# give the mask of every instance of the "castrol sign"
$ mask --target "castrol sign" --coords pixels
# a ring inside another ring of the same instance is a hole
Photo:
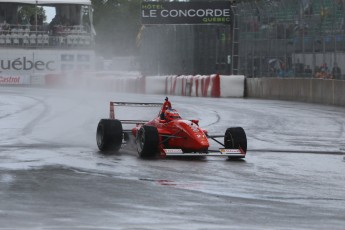
[[[28,76],[4,76],[0,75],[0,85],[17,85],[30,84],[30,77]]]

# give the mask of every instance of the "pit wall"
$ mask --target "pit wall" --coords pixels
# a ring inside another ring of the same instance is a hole
[[[309,78],[302,79],[290,78],[286,79],[278,78],[246,78],[246,97],[251,98],[286,100],[306,102],[311,103],[317,103],[330,105],[345,106],[345,81],[340,80],[320,79],[313,79]]]

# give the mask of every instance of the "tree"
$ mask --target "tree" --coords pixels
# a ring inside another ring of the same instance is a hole
[[[96,49],[102,56],[127,56],[136,54],[136,48],[135,44],[136,40],[136,36],[141,26],[140,23],[140,8],[141,0],[92,0],[92,4],[94,9],[94,25],[97,33],[96,42]]]
[[[29,23],[33,25],[35,25],[36,23],[36,17],[37,19],[37,24],[41,25],[42,25],[45,20],[46,20],[46,16],[45,11],[43,7],[38,7],[34,5],[26,5],[28,6],[23,6],[19,9],[18,14],[18,22],[21,23]]]

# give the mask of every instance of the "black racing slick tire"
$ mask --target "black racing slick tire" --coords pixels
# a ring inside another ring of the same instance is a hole
[[[247,141],[246,134],[243,128],[241,127],[231,127],[226,130],[224,138],[224,144],[225,148],[230,149],[242,149],[246,154],[247,150]]]
[[[113,119],[101,119],[98,124],[97,128],[96,137],[97,145],[100,151],[113,151],[117,152],[121,147],[123,135],[123,131],[122,124],[119,120]]]
[[[138,153],[141,158],[153,158],[157,156],[158,150],[159,140],[159,136],[157,128],[152,126],[142,126],[138,131],[138,132],[136,136],[136,141],[137,149]]]

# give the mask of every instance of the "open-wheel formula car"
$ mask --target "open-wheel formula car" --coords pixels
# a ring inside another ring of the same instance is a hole
[[[224,135],[209,135],[205,129],[199,128],[199,120],[185,120],[181,118],[178,112],[174,109],[167,109],[162,115],[163,107],[155,118],[149,121],[139,120],[121,120],[115,119],[115,106],[155,107],[162,107],[161,103],[144,103],[122,102],[110,102],[110,115],[109,119],[102,119],[98,122],[96,137],[97,144],[100,151],[118,151],[124,143],[125,145],[129,139],[130,135],[134,135],[136,148],[140,157],[145,158],[180,156],[196,157],[201,156],[224,156],[231,159],[236,158],[245,158],[247,149],[247,139],[244,129],[240,127],[235,127],[227,128]],[[210,139],[216,142],[222,147],[215,150],[211,150],[209,141]],[[123,124],[130,125],[136,126],[127,130],[123,128]],[[223,138],[224,142],[219,141],[218,138]]]

